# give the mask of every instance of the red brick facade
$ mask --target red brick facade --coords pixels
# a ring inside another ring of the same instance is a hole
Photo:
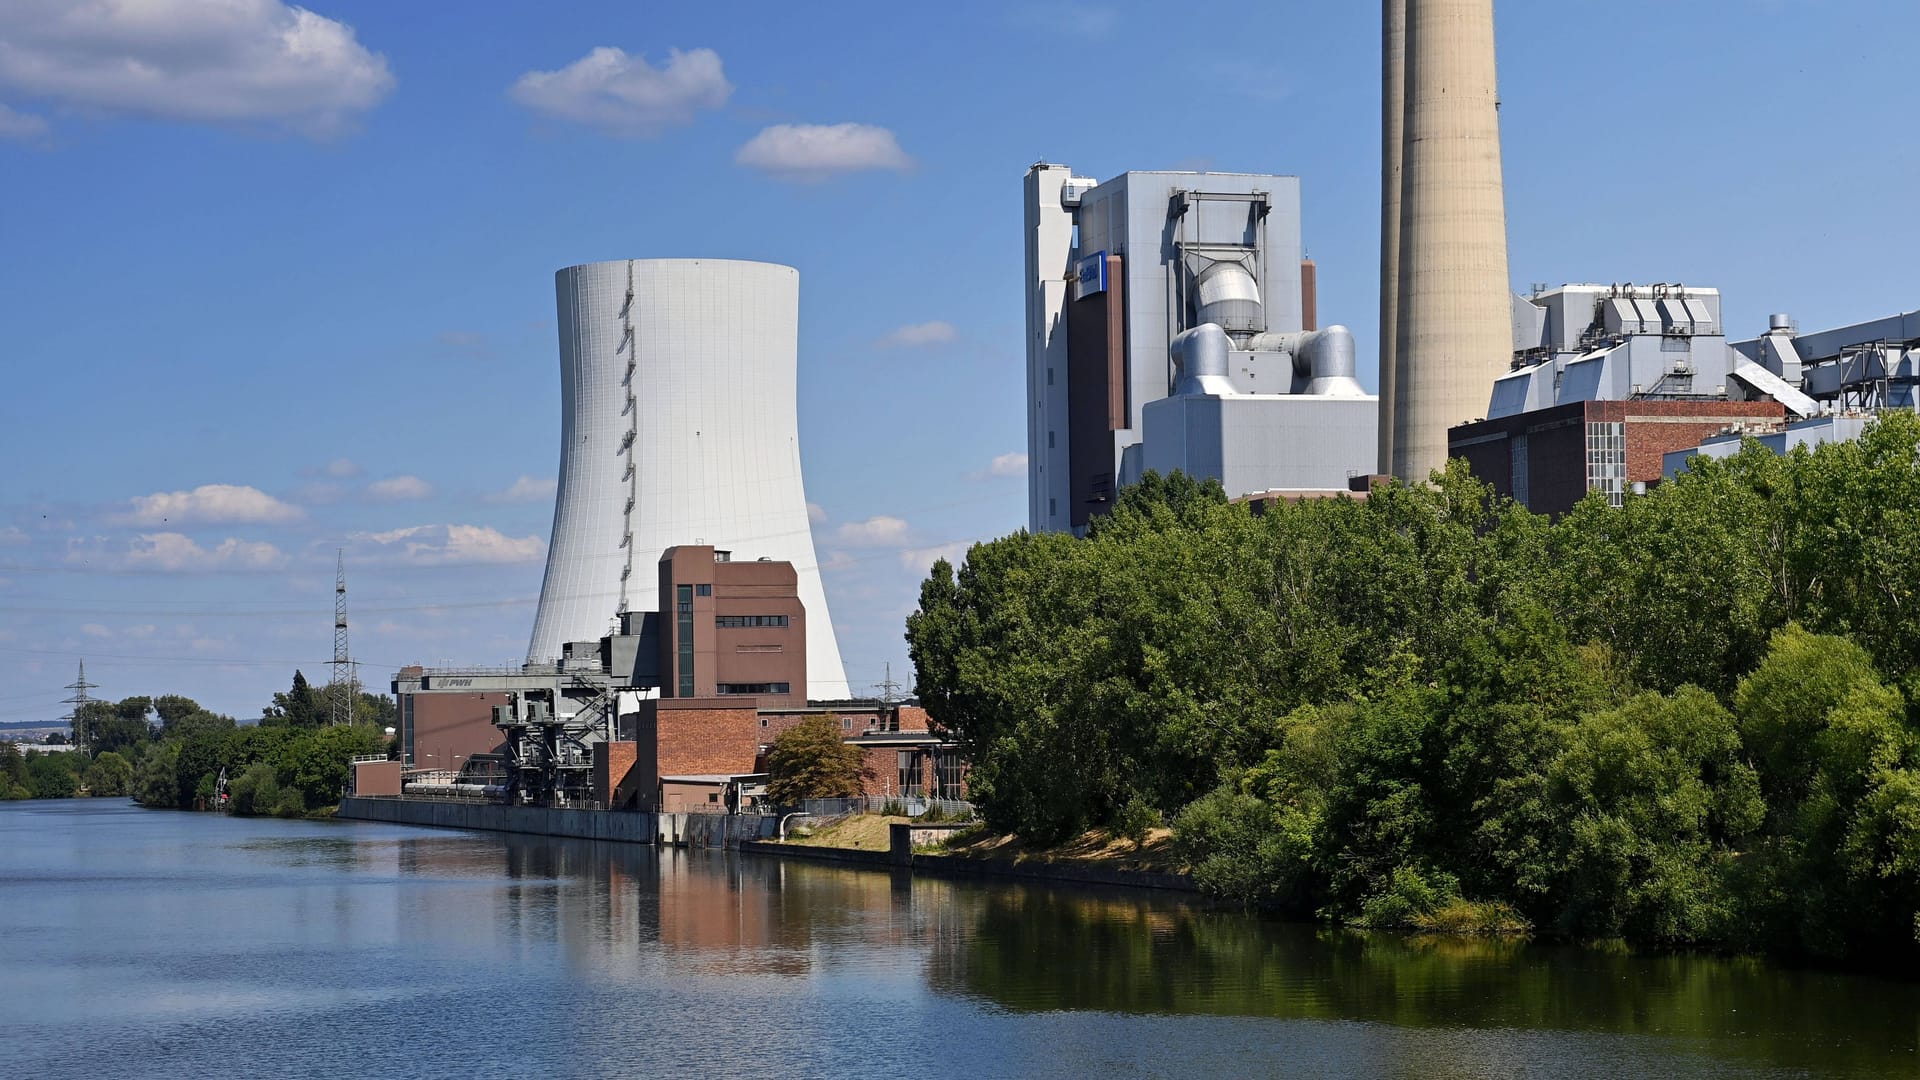
[[[1570,509],[1586,496],[1589,486],[1588,424],[1620,424],[1624,443],[1624,484],[1658,485],[1663,476],[1663,454],[1699,445],[1704,439],[1732,425],[1784,420],[1784,407],[1775,402],[1629,400],[1576,402],[1507,417],[1460,425],[1449,431],[1449,455],[1466,459],[1474,475],[1537,512],[1558,515]],[[1516,491],[1516,463],[1525,461],[1526,491]]]

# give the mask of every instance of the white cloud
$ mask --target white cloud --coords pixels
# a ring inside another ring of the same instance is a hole
[[[356,478],[363,474],[363,468],[348,458],[342,457],[334,459],[326,464],[321,471],[325,476],[339,479]]]
[[[503,491],[487,495],[486,501],[500,503],[535,502],[550,499],[555,495],[557,484],[553,478],[537,479],[531,476],[522,475],[511,485]]]
[[[401,501],[427,499],[433,492],[431,485],[416,476],[408,475],[401,475],[374,482],[368,486],[367,490],[369,494],[378,499],[389,501]]]
[[[80,626],[80,632],[87,637],[98,639],[110,639],[113,635],[112,630],[102,624],[94,623],[85,623]]]
[[[905,325],[892,331],[877,341],[876,346],[881,348],[920,347],[953,343],[958,337],[956,328],[948,322],[936,320],[922,323]]]
[[[806,505],[809,522],[816,524],[821,523],[827,520],[827,512],[819,504],[808,501]],[[0,541],[4,541],[4,534],[0,534]]]
[[[10,525],[0,529],[0,546],[20,546],[29,544],[32,540],[26,531],[17,526]]]
[[[141,624],[128,627],[123,631],[127,637],[138,639],[150,639],[157,633],[158,628],[152,624]]]
[[[68,562],[86,563],[96,556],[112,568],[174,572],[195,572],[234,569],[269,569],[283,564],[286,558],[273,544],[229,538],[212,548],[205,548],[184,534],[173,532],[140,534],[129,542],[124,550],[114,551],[101,540],[77,543],[68,551]]]
[[[861,522],[852,522],[841,525],[835,534],[840,542],[853,546],[880,547],[896,546],[908,542],[909,527],[907,522],[899,518],[883,515],[878,515]]]
[[[135,524],[237,523],[268,524],[285,523],[299,520],[304,516],[301,510],[250,486],[221,484],[207,484],[191,490],[154,494],[132,498],[133,510],[123,517],[125,521]]]
[[[787,180],[818,181],[840,173],[879,169],[902,171],[912,168],[913,160],[901,149],[893,132],[883,127],[852,123],[826,125],[801,125],[781,124],[767,127],[736,151],[734,162]]]
[[[922,548],[914,548],[901,551],[899,556],[902,567],[924,575],[937,559],[944,558],[957,568],[963,562],[968,551],[972,545],[972,541],[958,541]]]
[[[22,113],[0,103],[0,139],[33,139],[45,134],[49,128],[45,118],[33,114]]]
[[[995,456],[990,463],[987,472],[991,477],[1023,477],[1027,475],[1029,464],[1029,455],[1023,452],[1011,452]]]
[[[509,538],[492,527],[451,524],[415,526],[375,533],[355,533],[352,540],[393,554],[399,562],[416,565],[435,565],[477,563],[521,563],[535,561],[543,557],[545,544],[539,536]]]
[[[0,7],[0,86],[75,108],[174,120],[271,124],[317,137],[337,133],[385,97],[395,83],[384,58],[359,44],[350,26],[278,0],[9,0]]]
[[[531,71],[522,75],[509,90],[509,96],[520,105],[540,113],[592,126],[612,135],[645,137],[657,135],[668,127],[690,123],[699,109],[718,109],[727,102],[733,88],[724,75],[720,57],[712,49],[669,50],[665,65],[655,68],[643,58],[614,47],[597,47],[580,59],[557,71]]]
[[[1030,3],[1014,10],[1013,21],[1025,28],[1043,30],[1054,36],[1063,35],[1093,39],[1109,37],[1116,29],[1118,21],[1116,11],[1104,5],[1079,2],[1048,2],[1044,3]]]

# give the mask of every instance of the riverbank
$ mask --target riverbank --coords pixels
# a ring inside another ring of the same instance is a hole
[[[939,825],[860,814],[805,837],[741,843],[743,853],[858,864],[948,876],[1058,882],[1191,892],[1199,888],[1174,862],[1165,829],[1138,845],[1095,831],[1053,848],[1027,848],[1012,837],[987,835],[977,826]],[[888,841],[884,846],[876,841],[883,827]]]

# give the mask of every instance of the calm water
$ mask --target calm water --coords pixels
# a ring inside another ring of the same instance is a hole
[[[0,1076],[655,1076],[669,1073],[732,1076],[1920,1076],[1920,984],[1782,970],[1756,962],[1334,933],[1202,908],[1161,896],[951,882],[756,858],[342,823],[293,823],[143,811],[102,801],[0,804]]]

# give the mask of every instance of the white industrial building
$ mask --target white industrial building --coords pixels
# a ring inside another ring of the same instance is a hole
[[[557,271],[556,284],[562,394],[562,440],[558,489],[548,563],[527,657],[529,664],[553,663],[572,642],[599,642],[625,613],[657,610],[659,556],[674,545],[712,545],[741,558],[792,562],[806,613],[807,676],[811,697],[847,698],[847,681],[823,591],[808,519],[799,451],[796,408],[798,271],[759,261],[656,259],[589,263]]]
[[[1120,489],[1149,469],[1221,480],[1230,497],[1272,491],[1346,491],[1351,477],[1374,471],[1379,403],[1354,380],[1354,340],[1344,326],[1314,330],[1312,264],[1302,258],[1298,178],[1242,173],[1128,172],[1100,184],[1061,165],[1042,163],[1031,166],[1024,179],[1028,366],[1029,522],[1034,531],[1080,531],[1110,507]]]

